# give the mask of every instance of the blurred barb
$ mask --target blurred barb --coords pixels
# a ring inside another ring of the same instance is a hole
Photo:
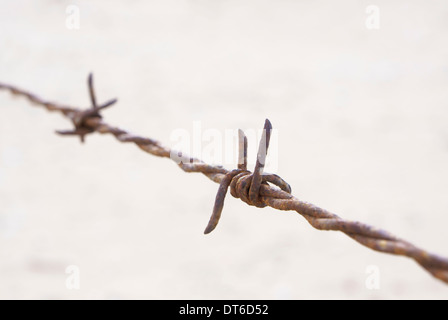
[[[229,171],[220,166],[213,166],[194,158],[188,158],[177,165],[186,172],[200,172],[213,181],[220,184],[216,198],[212,216],[204,233],[209,233],[215,229],[220,219],[226,193],[229,187],[232,196],[239,198],[250,205],[260,207],[269,206],[278,210],[295,211],[302,215],[315,229],[340,231],[366,247],[381,252],[405,256],[413,259],[433,276],[448,284],[448,258],[441,257],[419,248],[404,240],[400,239],[388,232],[360,222],[345,220],[328,211],[294,197],[288,184],[277,175],[269,174],[261,174],[269,143],[269,138],[272,127],[268,119],[266,120],[262,139],[259,148],[257,162],[253,173],[247,170],[247,140],[244,133],[240,131],[239,165],[237,169]],[[33,104],[43,107],[49,111],[59,112],[72,121],[75,129],[68,131],[59,131],[60,134],[79,135],[83,141],[85,136],[96,132],[102,134],[112,134],[119,142],[129,142],[133,143],[146,152],[159,157],[170,158],[171,149],[164,146],[156,140],[131,134],[125,130],[113,126],[103,121],[99,111],[117,102],[113,100],[97,107],[92,78],[90,74],[88,84],[92,107],[86,110],[66,106],[46,101],[33,94],[10,85],[0,84],[0,88],[5,90],[16,96],[23,96]]]

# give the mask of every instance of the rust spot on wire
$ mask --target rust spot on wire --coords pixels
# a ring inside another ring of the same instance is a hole
[[[266,119],[263,136],[259,147],[256,165],[253,173],[247,170],[247,140],[243,132],[239,130],[239,155],[238,168],[230,171],[220,166],[215,166],[207,164],[198,159],[190,158],[188,163],[178,163],[179,167],[186,172],[194,172],[201,173],[219,185],[211,218],[204,233],[210,233],[218,224],[223,208],[226,193],[229,188],[231,195],[253,206],[262,207],[269,206],[277,210],[290,211],[295,211],[305,218],[313,227],[319,230],[330,230],[342,232],[364,246],[377,251],[412,258],[433,276],[448,284],[448,259],[419,248],[409,242],[399,238],[388,232],[368,225],[361,222],[342,219],[337,215],[315,205],[291,196],[291,188],[282,178],[273,174],[264,174],[263,170],[272,128],[270,121]],[[51,112],[59,112],[71,120],[75,128],[68,131],[59,131],[60,134],[71,135],[78,135],[83,142],[85,135],[96,132],[102,134],[112,134],[119,142],[133,143],[142,150],[155,156],[166,158],[170,158],[171,150],[156,140],[138,136],[104,122],[99,111],[115,103],[115,99],[98,106],[93,86],[91,74],[88,80],[89,95],[92,105],[91,109],[83,110],[47,101],[29,92],[7,84],[0,84],[0,88],[10,92],[13,96],[22,96],[29,100],[32,104],[40,106]]]

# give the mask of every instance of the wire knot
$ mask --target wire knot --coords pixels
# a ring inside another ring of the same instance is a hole
[[[230,184],[230,193],[233,197],[238,198],[249,205],[254,206],[261,208],[268,206],[262,199],[259,192],[261,185],[268,185],[268,183],[275,185],[287,193],[291,193],[291,188],[289,184],[285,182],[282,178],[277,175],[273,174],[264,174],[261,176],[261,180],[258,186],[253,184],[254,178],[254,173],[246,170],[236,169],[226,174],[232,176]]]
[[[268,183],[275,185],[287,193],[291,193],[291,187],[281,178],[277,175],[273,174],[264,174],[263,171],[271,134],[272,128],[270,121],[266,119],[259,147],[255,168],[253,173],[247,170],[247,138],[242,130],[239,130],[239,151],[238,168],[226,173],[220,183],[216,197],[212,215],[204,233],[207,234],[213,231],[216,227],[220,219],[226,194],[229,187],[232,196],[240,199],[249,205],[262,208],[267,205],[260,195],[260,190],[262,185],[268,185]]]
[[[98,106],[96,102],[96,98],[93,85],[93,78],[92,74],[89,74],[88,81],[88,85],[90,98],[92,105],[91,109],[82,110],[73,112],[70,117],[72,121],[75,128],[72,130],[61,130],[55,131],[59,134],[64,135],[78,135],[82,143],[85,141],[85,135],[95,132],[95,127],[89,124],[89,120],[94,119],[103,119],[99,111],[112,105],[117,102],[117,99],[113,99],[103,104]]]

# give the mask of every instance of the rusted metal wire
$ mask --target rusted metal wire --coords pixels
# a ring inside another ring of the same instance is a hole
[[[221,166],[213,166],[195,158],[185,158],[177,164],[183,171],[201,173],[219,185],[211,218],[204,232],[208,234],[216,228],[222,212],[225,196],[229,187],[232,196],[240,199],[249,205],[260,207],[268,206],[278,210],[295,211],[301,215],[315,228],[319,230],[327,230],[340,231],[365,246],[376,251],[409,257],[413,259],[433,276],[448,284],[448,258],[442,257],[424,250],[384,230],[376,228],[361,222],[346,220],[331,212],[292,196],[290,186],[279,176],[272,174],[264,174],[263,170],[272,128],[270,121],[266,120],[254,171],[250,172],[247,168],[247,139],[240,129],[239,134],[239,168],[229,171]],[[100,111],[116,103],[115,99],[98,106],[95,95],[92,76],[89,74],[88,83],[89,93],[92,105],[89,109],[83,110],[51,102],[44,100],[33,94],[13,86],[0,83],[0,87],[16,96],[23,96],[35,105],[41,106],[52,112],[59,112],[72,121],[75,128],[71,130],[55,131],[62,135],[78,135],[84,143],[85,136],[96,132],[102,134],[112,134],[118,141],[133,143],[144,151],[158,157],[170,158],[173,151],[156,140],[132,134],[127,131],[111,125],[103,121]]]

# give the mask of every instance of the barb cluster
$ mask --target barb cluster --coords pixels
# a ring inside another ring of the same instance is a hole
[[[100,110],[104,109],[116,103],[118,99],[113,99],[103,104],[98,106],[96,102],[96,96],[94,91],[93,82],[93,78],[92,74],[89,74],[88,81],[89,94],[92,105],[90,109],[79,111],[74,112],[71,119],[75,128],[72,130],[57,130],[56,133],[63,135],[75,135],[79,136],[82,143],[84,143],[86,135],[95,132],[95,128],[89,125],[89,120],[101,119]]]
[[[242,130],[239,130],[239,161],[238,168],[226,173],[220,184],[216,198],[211,218],[204,232],[206,235],[215,229],[219,221],[223,207],[226,193],[230,185],[231,190],[230,192],[233,197],[239,198],[250,205],[262,208],[267,205],[260,199],[259,193],[261,185],[268,186],[268,182],[279,187],[282,190],[291,194],[291,187],[281,178],[274,174],[263,174],[266,156],[270,141],[272,126],[269,120],[266,119],[258,152],[255,168],[253,173],[247,170],[247,138]]]
[[[291,188],[283,179],[276,175],[262,173],[269,144],[272,125],[267,119],[258,152],[257,160],[253,173],[247,170],[247,140],[243,132],[239,130],[239,161],[238,168],[230,171],[220,166],[215,166],[207,164],[198,159],[191,158],[189,162],[181,162],[177,164],[183,171],[201,173],[213,181],[219,184],[212,215],[204,233],[210,233],[218,224],[222,211],[226,194],[229,187],[231,195],[240,199],[250,205],[262,208],[267,206],[280,210],[295,211],[301,215],[316,229],[340,231],[366,247],[381,252],[405,256],[413,259],[433,276],[448,284],[448,258],[442,257],[419,248],[407,241],[398,238],[387,231],[370,226],[361,222],[346,220],[329,211],[299,199],[291,195]],[[4,89],[17,96],[23,96],[32,103],[43,107],[49,111],[61,113],[72,121],[75,129],[66,131],[56,131],[60,134],[80,136],[82,143],[86,135],[96,132],[102,134],[111,134],[120,142],[133,143],[146,152],[162,158],[170,158],[171,149],[164,146],[156,140],[131,134],[125,130],[110,125],[103,121],[100,111],[116,103],[115,98],[99,106],[97,105],[91,75],[89,75],[88,82],[89,91],[92,107],[86,110],[82,110],[46,101],[33,94],[10,85],[0,84],[0,89]]]

